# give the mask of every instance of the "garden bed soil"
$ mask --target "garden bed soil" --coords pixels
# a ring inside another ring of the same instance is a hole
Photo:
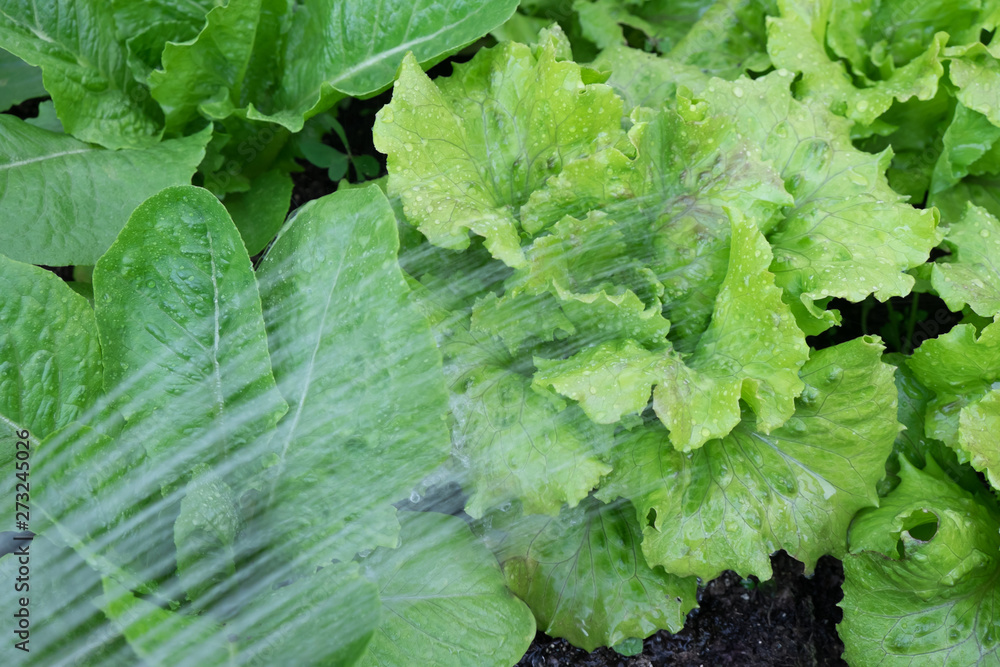
[[[588,653],[572,646],[563,640],[554,640],[540,633],[517,667],[652,667],[669,666],[692,667],[806,667],[839,667],[847,664],[841,658],[843,646],[836,632],[836,625],[841,618],[840,602],[843,571],[839,560],[823,556],[811,578],[803,577],[803,565],[781,551],[771,557],[774,578],[761,584],[753,578],[745,581],[733,572],[727,572],[698,591],[699,608],[691,612],[682,631],[675,635],[662,631],[645,640],[642,654],[625,658],[607,647]]]

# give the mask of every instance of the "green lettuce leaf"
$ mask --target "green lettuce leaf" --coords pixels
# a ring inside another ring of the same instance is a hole
[[[0,49],[0,111],[6,111],[12,107],[26,100],[38,97],[44,97],[48,95],[43,85],[41,70],[28,64],[16,56]]]
[[[687,613],[695,607],[696,579],[677,577],[647,565],[640,551],[641,531],[633,510],[625,501],[607,505],[587,498],[575,508],[565,508],[558,517],[519,516],[506,521],[502,515],[492,514],[494,548],[510,588],[531,607],[541,630],[550,636],[565,638],[576,646],[592,651],[600,646],[611,646],[630,638],[643,639],[660,629],[677,632],[682,628]]]
[[[188,183],[202,158],[211,132],[207,130],[185,138],[166,141],[149,148],[109,151],[66,135],[53,133],[7,115],[0,115],[0,232],[8,239],[1,252],[21,261],[56,266],[79,264],[92,266],[108,248],[138,205],[164,188]],[[35,222],[26,228],[25,219]]]
[[[828,318],[818,305],[831,296],[859,302],[872,293],[880,300],[909,293],[915,280],[904,271],[925,262],[931,249],[939,242],[936,210],[915,210],[888,186],[884,174],[892,153],[872,155],[856,150],[851,143],[848,123],[813,103],[796,102],[788,90],[791,79],[789,72],[779,71],[753,81],[714,82],[702,95],[714,111],[734,117],[748,140],[763,147],[762,157],[780,166],[781,175],[795,202],[768,237],[776,256],[771,269],[779,286],[783,288],[807,333],[814,334],[808,318]]]
[[[379,623],[379,601],[376,586],[362,576],[358,565],[353,563],[335,563],[322,568],[312,575],[253,600],[240,615],[221,625],[209,616],[195,616],[165,609],[137,596],[108,576],[103,579],[104,594],[95,601],[125,637],[134,651],[146,661],[155,664],[163,663],[212,665],[251,664],[278,659],[298,664],[354,665],[364,653]]]
[[[961,461],[971,463],[973,467],[985,473],[995,486],[1000,482],[1000,458],[997,454],[995,429],[1000,423],[1000,353],[1000,323],[994,322],[983,329],[978,336],[973,324],[960,324],[946,334],[925,342],[915,351],[908,364],[919,381],[935,393],[935,397],[928,407],[925,426],[927,432],[955,449]]]
[[[951,261],[934,263],[931,278],[934,289],[952,311],[960,312],[966,303],[980,316],[992,318],[1000,313],[1000,221],[986,210],[970,203],[962,220],[955,222],[946,233],[945,241],[953,250]]]
[[[496,561],[461,519],[432,512],[403,512],[401,516],[401,546],[395,549],[379,548],[360,562],[366,576],[378,585],[383,612],[381,622],[359,665],[366,667],[409,664],[432,665],[447,667],[474,664],[488,666],[512,665],[523,655],[535,637],[535,624],[528,607],[508,590]]]
[[[615,143],[620,137],[621,101],[608,86],[584,82],[585,71],[565,59],[569,46],[560,30],[545,33],[536,48],[508,42],[479,52],[470,63],[456,67],[453,76],[434,83],[422,72],[415,57],[404,61],[391,104],[379,112],[374,132],[377,149],[387,154],[390,166],[389,191],[402,197],[406,218],[438,246],[455,249],[468,248],[470,231],[485,238],[490,253],[514,268],[526,264],[520,246],[520,210],[530,196],[569,161]]]
[[[0,256],[0,409],[0,462],[10,473],[0,485],[0,490],[14,497],[17,448],[17,442],[25,442],[29,456],[41,440],[76,420],[87,417],[101,393],[102,358],[93,311],[85,299],[74,292],[53,273]],[[12,530],[14,518],[12,514],[4,525]]]
[[[472,332],[460,322],[449,322],[450,335],[442,347],[446,361],[445,369],[450,388],[455,454],[469,469],[466,483],[470,496],[465,510],[473,517],[481,517],[489,508],[519,499],[530,513],[556,515],[564,503],[572,507],[579,503],[612,470],[599,456],[611,446],[611,427],[593,423],[580,409],[549,391],[532,386],[531,378],[518,371],[517,363],[489,335]]]
[[[196,38],[187,42],[166,44],[162,54],[162,69],[153,71],[148,80],[151,94],[164,110],[167,131],[179,130],[198,113],[213,119],[222,119],[234,112],[240,103],[241,86],[249,65],[259,21],[262,17],[260,0],[229,0],[227,4],[215,6],[206,16],[206,24]]]
[[[277,420],[287,409],[274,384],[257,286],[247,253],[234,225],[219,200],[203,189],[184,186],[166,189],[138,207],[112,246],[94,268],[95,311],[105,360],[104,383],[127,422],[123,437],[143,444],[151,465],[158,470],[165,493],[186,477],[199,462],[211,465],[241,494],[247,481],[262,464],[262,452],[249,446],[269,437]]]
[[[370,95],[391,84],[400,64],[409,52],[418,63],[432,63],[485,35],[510,17],[517,5],[516,0],[503,0],[485,3],[472,0],[447,0],[443,2],[388,0],[374,6],[361,0],[306,0],[299,5],[289,21],[282,53],[283,63],[279,84],[269,100],[257,97],[248,111],[248,118],[276,122],[293,132],[300,131],[306,119],[330,107],[336,101],[346,96],[362,97]]]
[[[311,202],[296,212],[262,260],[258,271],[275,379],[290,408],[275,437],[276,458],[269,464],[270,508],[262,529],[296,567],[312,569],[333,557],[348,561],[359,550],[396,545],[398,528],[392,503],[406,497],[420,481],[446,459],[449,449],[446,415],[447,401],[439,356],[428,322],[415,307],[396,260],[398,241],[394,216],[387,199],[376,186],[348,190]]]
[[[51,95],[60,119],[68,132],[83,141],[100,144],[113,149],[125,147],[145,147],[157,143],[162,130],[162,113],[146,87],[133,78],[126,59],[126,49],[118,39],[112,4],[106,0],[59,0],[41,4],[7,0],[0,7],[0,46],[30,64],[41,68],[46,91]]]
[[[262,174],[251,181],[250,188],[247,192],[228,193],[223,202],[237,227],[250,256],[260,253],[275,236],[288,215],[294,185],[291,176],[281,169],[273,169]]]
[[[844,553],[848,526],[857,509],[877,504],[876,486],[898,430],[895,414],[896,393],[891,367],[879,361],[883,345],[869,336],[814,353],[800,373],[806,388],[796,403],[796,413],[785,425],[766,436],[758,431],[750,414],[729,436],[686,454],[669,447],[665,430],[655,425],[624,432],[612,452],[613,474],[597,494],[600,499],[630,498],[643,529],[642,550],[649,565],[662,565],[669,573],[712,579],[726,569],[767,579],[772,575],[768,555],[781,548],[804,563],[810,572],[821,555]]]
[[[844,619],[837,627],[845,645],[844,658],[853,664],[909,665],[947,665],[992,664],[1000,660],[997,650],[1000,633],[994,611],[1000,603],[1000,589],[997,585],[1000,516],[945,476],[931,459],[923,472],[901,460],[900,485],[876,508],[861,512],[850,530],[850,554],[844,558]]]
[[[871,17],[871,1],[851,2],[846,10],[838,11],[842,4],[827,0],[778,0],[781,16],[768,21],[768,52],[775,66],[803,74],[796,90],[799,95],[861,124],[870,125],[890,108],[895,100],[904,101],[914,97],[920,100],[928,100],[934,97],[944,70],[941,63],[942,51],[948,38],[947,34],[929,34],[927,40],[906,39],[904,48],[911,49],[916,46],[917,51],[900,62],[901,66],[897,69],[891,56],[884,56],[888,62],[876,80],[865,79],[864,63],[855,63],[851,70],[841,61],[831,59],[827,52],[827,42],[835,45],[848,44],[853,47],[851,56],[858,50],[858,26],[850,23],[856,18]],[[868,83],[868,87],[857,87],[853,75]],[[833,23],[835,19],[847,24],[849,29]],[[837,41],[842,30],[848,36]],[[845,12],[853,13],[849,20],[843,16]],[[889,28],[879,24],[876,30]],[[900,22],[911,18],[907,15]]]

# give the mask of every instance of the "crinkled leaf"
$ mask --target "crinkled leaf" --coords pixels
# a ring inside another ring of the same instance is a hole
[[[180,139],[166,141],[149,148],[112,151],[88,144],[71,137],[38,128],[11,116],[1,115],[0,120],[0,231],[6,239],[1,252],[18,260],[53,266],[80,264],[93,265],[112,243],[137,205],[164,188],[188,183],[203,157],[210,132],[206,131]],[[31,219],[34,223],[25,227],[25,219]]]
[[[654,352],[635,343],[625,330],[622,341],[599,344],[564,360],[536,359],[536,386],[549,386],[578,401],[590,417],[600,423],[615,423],[624,414],[641,412],[645,408],[653,384],[653,408],[669,431],[674,446],[685,451],[699,447],[707,441],[727,435],[741,419],[740,399],[744,400],[758,416],[757,427],[766,433],[783,424],[794,411],[793,401],[803,388],[797,372],[809,355],[804,337],[767,268],[771,262],[770,247],[753,222],[734,212],[731,223],[732,245],[727,274],[720,288],[709,327],[700,338],[692,355],[684,361],[670,349]]]
[[[850,529],[850,554],[844,558],[844,618],[837,628],[845,646],[844,658],[853,664],[906,665],[954,665],[993,664],[1000,660],[997,649],[1000,632],[995,612],[1000,602],[998,583],[999,516],[949,479],[930,461],[923,472],[902,461],[901,484],[876,509],[863,510]]]
[[[240,103],[240,89],[249,64],[261,13],[261,0],[229,0],[227,4],[215,6],[206,16],[206,24],[195,39],[181,43],[167,43],[162,54],[162,69],[151,73],[148,80],[152,96],[165,110],[167,130],[179,130],[199,112],[209,118],[222,119],[233,113]]]
[[[813,103],[796,102],[789,93],[790,73],[779,71],[753,81],[742,79],[731,84],[716,80],[703,94],[714,112],[733,115],[749,140],[763,147],[762,157],[777,165],[795,204],[784,211],[784,218],[768,236],[776,257],[771,269],[778,283],[793,301],[800,302],[814,318],[824,315],[816,302],[831,296],[859,302],[872,293],[880,300],[909,293],[914,281],[905,271],[926,261],[930,251],[939,241],[936,229],[938,215],[935,210],[915,210],[888,186],[884,173],[891,157],[889,152],[871,156],[852,147],[848,123]]]
[[[697,93],[708,84],[710,77],[696,67],[625,46],[615,45],[603,50],[592,65],[595,69],[611,72],[607,82],[625,102],[624,109],[629,112],[636,107],[656,108],[674,97],[677,87],[683,86]]]
[[[485,3],[473,0],[418,1],[382,0],[375,6],[362,0],[306,0],[297,7],[287,30],[283,56],[284,68],[272,101],[254,100],[247,117],[280,123],[293,132],[301,130],[304,120],[330,107],[336,100],[346,96],[362,97],[376,92],[391,84],[400,64],[409,52],[417,63],[434,62],[483,36],[509,18],[517,6],[516,0],[501,0]]]
[[[40,3],[17,0],[5,0],[0,6],[0,46],[42,70],[45,88],[52,97],[61,120],[68,132],[83,141],[101,144],[110,148],[149,146],[157,142],[161,131],[162,114],[146,87],[134,79],[126,61],[126,49],[117,37],[112,3],[107,0],[56,0]]]
[[[812,569],[820,555],[844,553],[848,525],[857,509],[876,504],[876,486],[898,430],[895,414],[896,394],[890,367],[880,362],[881,344],[867,337],[816,352],[800,372],[806,387],[789,422],[767,436],[757,431],[750,415],[725,439],[711,441],[695,452],[682,453],[669,446],[666,433],[661,427],[644,427],[624,436],[613,450],[611,479],[597,494],[604,500],[625,496],[632,501],[643,530],[643,549],[647,562],[682,576],[697,575],[707,580],[727,569],[768,579],[772,575],[768,555],[781,548]]]
[[[660,629],[677,632],[682,628],[687,613],[695,607],[696,579],[675,577],[647,564],[639,548],[642,534],[631,506],[626,501],[607,505],[587,498],[575,508],[565,508],[558,517],[522,516],[511,521],[495,549],[510,588],[531,607],[540,629],[550,636],[566,638],[574,645],[591,651],[600,646],[611,646],[630,638],[643,639]],[[501,518],[498,514],[492,522],[495,529]]]
[[[754,223],[738,214],[732,214],[732,236],[728,270],[714,307],[711,322],[686,365],[699,374],[688,386],[689,373],[682,372],[657,385],[654,394],[654,409],[670,431],[673,444],[683,450],[694,448],[713,438],[724,437],[740,420],[739,399],[745,401],[756,415],[756,428],[767,434],[784,423],[794,412],[794,401],[804,386],[798,375],[809,354],[804,335],[774,282],[774,277],[767,269],[771,262],[771,249]],[[709,377],[713,386],[707,387]]]
[[[717,0],[713,2],[698,2],[704,9],[698,12],[698,19],[686,34],[667,54],[670,59],[692,66],[705,73],[727,79],[734,79],[748,71],[761,72],[770,69],[771,63],[766,51],[767,33],[767,16],[777,14],[774,0]],[[672,18],[666,22],[673,23]]]
[[[1000,221],[986,210],[970,203],[963,218],[951,225],[945,237],[946,242],[954,249],[951,261],[934,263],[932,271],[932,285],[951,310],[960,311],[968,303],[975,312],[984,317],[993,317],[1000,313]]]
[[[275,387],[256,282],[242,239],[221,203],[210,192],[189,186],[166,189],[140,205],[94,271],[96,315],[105,359],[104,383],[127,422],[125,438],[143,443],[151,466],[159,470],[165,490],[182,480],[198,462],[214,466],[238,494],[245,490],[244,482],[262,465],[263,451],[248,446],[268,439],[275,424],[287,407]]]
[[[390,104],[379,113],[375,129],[376,147],[390,157],[390,192],[401,195],[407,219],[424,233],[433,244],[461,250],[469,245],[468,231],[483,237],[492,254],[514,268],[525,264],[519,241],[520,211],[530,195],[571,160],[612,144],[620,137],[621,101],[607,85],[583,83],[580,66],[561,60],[569,48],[561,31],[546,32],[537,48],[508,42],[479,52],[470,63],[456,67],[453,76],[433,83],[412,57],[405,61]]]
[[[663,111],[635,110],[629,139],[636,155],[634,159],[613,147],[567,164],[561,173],[532,195],[522,215],[525,228],[532,233],[547,228],[567,214],[582,218],[589,211],[598,209],[619,225],[625,260],[650,269],[664,288],[665,315],[674,323],[674,340],[687,352],[707,326],[720,286],[726,274],[731,223],[725,206],[739,210],[767,231],[774,215],[792,200],[775,170],[761,159],[759,148],[745,141],[738,126],[729,118],[705,115],[704,106],[682,98]]]
[[[977,163],[990,153],[1000,136],[1000,128],[995,125],[983,114],[973,110],[958,102],[952,120],[942,138],[942,152],[934,167],[932,191],[939,192],[955,185],[970,172],[977,171]]]
[[[378,585],[383,611],[381,623],[359,665],[365,666],[415,664],[447,667],[474,664],[488,666],[511,665],[522,656],[535,637],[535,623],[528,608],[508,590],[495,559],[461,519],[431,512],[401,513],[401,547],[394,549],[380,548],[360,562],[366,576]]]
[[[388,202],[377,186],[351,189],[308,203],[289,221],[260,264],[258,271],[275,377],[291,409],[279,427],[272,477],[271,506],[266,531],[292,562],[309,569],[334,557],[348,561],[358,550],[395,545],[398,528],[391,503],[407,496],[413,487],[447,457],[449,446],[446,418],[447,401],[439,356],[426,319],[416,308],[396,260],[398,241],[395,218]]]
[[[419,292],[423,306],[431,312],[438,341],[444,355],[446,380],[450,390],[454,455],[466,468],[463,482],[469,495],[466,511],[477,519],[492,507],[520,500],[528,512],[556,515],[564,503],[575,507],[611,469],[599,457],[611,444],[611,428],[593,423],[582,411],[551,392],[531,387],[531,379],[496,338],[470,329],[468,317],[460,309],[468,297],[450,291],[473,288],[475,280],[438,282],[425,278],[429,286]]]
[[[923,343],[914,353],[908,363],[918,380],[935,393],[935,397],[928,407],[925,426],[928,434],[957,449],[961,457],[965,449],[960,445],[961,435],[960,421],[966,410],[996,388],[996,383],[1000,381],[1000,322],[988,325],[979,336],[972,324],[960,324],[946,334]]]
[[[946,53],[949,57],[949,77],[958,89],[954,94],[963,105],[986,116],[992,124],[1000,126],[1000,59],[998,59],[998,44],[990,48],[978,43],[965,47],[950,48]]]
[[[869,125],[888,110],[895,100],[904,101],[914,97],[921,100],[929,100],[936,94],[939,80],[944,72],[941,62],[942,50],[947,40],[947,34],[935,35],[924,44],[918,44],[919,56],[909,59],[898,70],[891,66],[885,77],[873,82],[867,87],[857,87],[848,68],[840,60],[831,60],[826,48],[826,40],[837,34],[833,27],[827,25],[832,7],[839,5],[829,0],[779,0],[781,16],[768,21],[768,52],[775,66],[802,73],[802,79],[797,86],[797,93],[823,107],[865,125]],[[850,2],[850,11],[860,11],[861,3]],[[851,33],[850,40],[854,44],[856,33]]]

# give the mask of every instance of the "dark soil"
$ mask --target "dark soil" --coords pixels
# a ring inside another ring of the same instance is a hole
[[[686,667],[765,666],[797,667],[806,666],[828,667],[846,665],[840,656],[844,648],[835,630],[842,613],[837,604],[842,597],[843,570],[839,560],[829,557],[822,557],[812,578],[802,576],[803,566],[782,551],[772,556],[773,579],[760,584],[753,578],[745,581],[733,572],[727,572],[698,591],[699,608],[690,613],[683,631],[675,635],[662,631],[645,640],[643,653],[627,658],[606,647],[588,654],[560,639],[552,639],[540,633],[517,667],[639,667],[680,666]]]

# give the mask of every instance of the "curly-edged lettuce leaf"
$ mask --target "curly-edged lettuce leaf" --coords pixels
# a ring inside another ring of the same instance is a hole
[[[609,148],[570,163],[542,189],[533,193],[522,215],[523,225],[533,233],[544,229],[567,214],[582,218],[589,210],[599,210],[618,223],[624,246],[621,262],[637,263],[649,270],[662,285],[665,314],[673,323],[674,339],[686,352],[706,327],[727,268],[731,221],[724,207],[739,210],[767,232],[779,211],[793,202],[777,172],[762,160],[759,148],[745,140],[733,118],[705,114],[704,106],[684,98],[658,113],[644,109],[634,110],[628,137],[634,159],[617,148]]]
[[[949,77],[956,87],[955,96],[965,106],[984,115],[995,125],[1000,125],[1000,68],[1000,44],[995,43],[989,47],[977,43],[972,45],[949,48],[946,52],[949,62]]]
[[[0,251],[18,260],[53,266],[94,264],[113,242],[135,208],[144,200],[165,188],[189,183],[204,155],[211,132],[206,130],[188,137],[165,141],[152,147],[112,151],[60,134],[39,128],[9,115],[0,115],[0,233],[7,239]],[[32,219],[32,225],[25,226],[25,219]]]
[[[452,432],[455,456],[468,468],[466,485],[470,496],[465,510],[474,517],[481,517],[489,508],[520,499],[528,512],[555,515],[564,503],[572,507],[579,503],[611,469],[599,456],[610,447],[612,428],[592,422],[581,409],[550,391],[533,387],[531,378],[519,371],[516,362],[499,343],[488,334],[472,332],[463,321],[450,321],[442,344],[445,360],[445,371],[451,391]]]
[[[643,639],[660,629],[677,632],[682,628],[687,613],[696,606],[696,579],[673,576],[647,564],[640,549],[641,531],[633,510],[626,501],[605,505],[589,497],[574,508],[564,508],[558,517],[518,514],[509,520],[501,514],[492,515],[494,548],[510,588],[531,607],[540,629],[550,636],[566,638],[576,646],[592,651],[600,646],[611,646],[630,638]]]
[[[953,117],[941,139],[942,147],[941,153],[934,167],[931,192],[939,192],[954,186],[969,173],[981,173],[994,170],[993,165],[997,142],[1000,137],[1000,128],[981,112],[972,109],[957,101]]]
[[[908,364],[920,382],[935,392],[935,399],[927,406],[926,429],[931,436],[941,440],[956,450],[961,460],[970,462],[976,469],[986,473],[993,484],[1000,484],[1000,460],[996,445],[996,429],[1000,424],[1000,323],[994,322],[983,329],[978,336],[973,324],[960,324],[943,336],[927,341],[915,351]]]
[[[164,110],[168,132],[179,130],[199,112],[208,118],[219,119],[229,116],[240,105],[240,92],[253,52],[258,25],[262,18],[262,0],[229,0],[227,4],[214,6],[206,15],[204,27],[194,39],[182,43],[167,42],[161,55],[162,69],[154,70],[148,79],[151,94]]]
[[[934,289],[951,310],[958,312],[967,304],[982,317],[993,317],[1000,313],[1000,221],[985,209],[970,203],[962,220],[953,223],[946,233],[945,241],[954,250],[950,261],[938,262],[933,265],[931,279]]]
[[[359,664],[364,667],[411,664],[456,667],[473,664],[498,667],[512,664],[523,655],[535,637],[535,624],[530,611],[505,585],[503,576],[494,557],[461,519],[432,512],[405,512],[401,514],[401,545],[397,548],[380,548],[360,561],[365,575],[378,586],[383,611],[380,624]]]
[[[819,304],[831,296],[859,302],[872,293],[880,300],[909,293],[915,280],[904,271],[925,262],[931,249],[938,243],[937,210],[918,210],[902,202],[902,197],[889,187],[884,174],[892,155],[888,150],[877,156],[859,151],[852,145],[848,123],[815,103],[795,101],[789,90],[792,77],[788,71],[779,71],[753,81],[743,79],[730,83],[716,80],[701,94],[714,112],[731,115],[750,141],[763,147],[762,157],[777,166],[795,201],[768,237],[776,258],[771,268],[778,285],[784,288],[794,308],[805,306],[799,325],[809,327],[809,318],[825,318]]]
[[[186,478],[200,462],[214,467],[241,494],[249,478],[263,466],[263,453],[252,445],[268,438],[287,407],[275,388],[257,285],[247,252],[236,228],[222,204],[206,190],[189,186],[165,189],[138,207],[116,240],[94,268],[95,313],[104,357],[104,385],[127,422],[123,438],[141,442],[166,491]]]
[[[896,396],[891,367],[879,361],[883,345],[868,336],[814,353],[800,373],[806,387],[796,404],[796,413],[785,425],[769,434],[758,432],[751,414],[731,433],[692,452],[682,453],[669,446],[666,432],[658,426],[644,427],[622,435],[612,452],[613,474],[597,494],[600,499],[630,498],[643,529],[642,549],[647,561],[680,576],[696,575],[708,580],[727,569],[764,578],[771,577],[769,554],[781,548],[812,569],[820,556],[845,552],[847,528],[857,509],[877,504],[876,486],[898,430],[895,414]]]
[[[767,34],[767,16],[777,14],[775,0],[717,0],[711,3],[706,3],[697,20],[683,37],[666,55],[672,60],[694,67],[707,74],[727,79],[734,79],[748,72],[762,72],[770,69],[771,63],[766,50]]]
[[[951,665],[996,664],[1000,659],[997,651],[1000,634],[996,612],[1000,599],[998,584],[1000,516],[945,476],[931,459],[923,472],[901,460],[900,485],[875,509],[863,510],[852,525],[849,536],[850,552],[844,559],[844,618],[837,628],[845,646],[844,658],[852,664],[907,665]]]
[[[539,371],[533,380],[537,386],[549,387],[578,401],[590,417],[600,423],[615,423],[624,414],[641,412],[647,404],[653,384],[653,408],[669,431],[674,447],[686,451],[700,446],[710,439],[726,436],[741,419],[740,400],[745,401],[757,415],[759,428],[766,434],[784,423],[794,411],[793,401],[804,388],[797,374],[809,355],[804,337],[767,268],[771,261],[770,248],[753,222],[733,212],[728,271],[720,289],[708,329],[703,333],[690,357],[683,361],[670,347],[658,352],[638,345],[626,330],[623,341],[602,343],[563,360],[534,360]]]
[[[865,87],[858,87],[852,75],[858,76],[838,60],[831,60],[827,52],[826,41],[835,28],[827,23],[831,7],[840,4],[826,0],[779,0],[781,16],[768,21],[768,51],[775,66],[801,73],[803,77],[796,87],[797,94],[852,120],[869,126],[897,100],[904,101],[913,98],[928,100],[935,96],[944,69],[940,59],[948,36],[943,33],[932,38],[920,56],[898,68],[890,66],[885,76]],[[846,3],[856,8],[862,3]]]
[[[333,557],[348,561],[359,550],[396,545],[398,526],[391,503],[406,497],[413,487],[448,457],[449,445],[446,416],[447,402],[439,355],[427,319],[417,310],[396,259],[399,242],[392,207],[377,186],[342,191],[306,204],[286,225],[257,268],[271,357],[278,386],[291,408],[279,426],[275,446],[277,454],[268,473],[273,485],[264,529],[292,561],[312,569]]]
[[[602,51],[592,64],[595,69],[610,73],[607,82],[625,102],[625,111],[630,112],[637,107],[657,108],[673,98],[678,86],[684,86],[689,90],[698,92],[706,86],[712,77],[696,67],[622,45],[614,45]]]
[[[82,140],[112,148],[151,146],[157,142],[162,131],[162,113],[146,87],[133,77],[127,62],[126,47],[118,40],[112,3],[107,0],[56,0],[42,3],[6,0],[0,6],[0,46],[30,64],[41,68],[46,91],[52,96],[57,112],[67,132]]]
[[[391,84],[400,64],[409,53],[416,63],[431,64],[486,34],[509,18],[517,6],[516,0],[499,0],[484,3],[478,0],[382,0],[374,6],[364,0],[304,0],[296,5],[288,23],[280,55],[283,65],[272,95],[257,96],[248,111],[248,118],[279,123],[292,132],[300,131],[306,119],[328,108],[336,101],[346,96],[360,97],[373,94]]]
[[[615,143],[621,136],[622,103],[609,86],[584,81],[586,70],[567,60],[569,46],[559,28],[541,35],[541,44],[533,48],[512,42],[479,51],[473,61],[456,67],[453,76],[433,82],[422,72],[415,58],[407,58],[395,87],[392,103],[379,112],[374,132],[377,149],[387,154],[390,167],[389,191],[402,197],[406,218],[423,232],[433,244],[461,250],[469,246],[469,231],[483,237],[492,254],[514,268],[525,264],[520,246],[521,208],[531,195],[570,161]]]

